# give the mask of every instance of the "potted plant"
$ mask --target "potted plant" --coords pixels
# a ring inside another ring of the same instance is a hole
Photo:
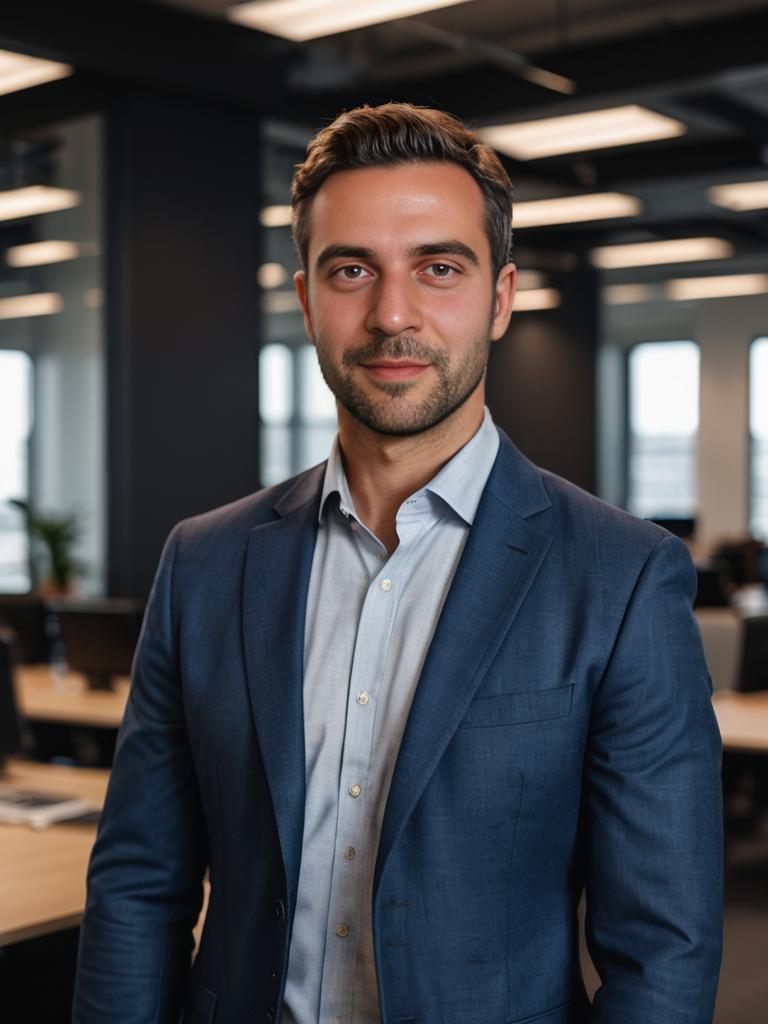
[[[43,578],[37,589],[45,595],[64,595],[71,592],[75,575],[81,568],[81,564],[73,555],[74,546],[81,535],[81,524],[77,513],[36,512],[28,501],[12,498],[9,503],[19,509],[24,517],[35,564],[37,578]],[[47,566],[47,571],[40,575],[38,565],[38,553],[42,550]]]

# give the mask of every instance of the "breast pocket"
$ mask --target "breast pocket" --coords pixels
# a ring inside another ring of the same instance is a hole
[[[485,697],[478,697],[471,704],[461,724],[461,728],[486,727],[541,722],[566,717],[571,713],[574,687],[572,684],[560,687],[534,691],[514,692]]]

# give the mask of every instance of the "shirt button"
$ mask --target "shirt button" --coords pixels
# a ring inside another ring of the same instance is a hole
[[[350,846],[346,850],[344,855],[347,860],[353,860],[356,855],[356,851],[354,847]]]
[[[348,936],[350,931],[349,926],[346,922],[342,922],[337,925],[336,929],[336,933],[338,937],[344,938]]]
[[[348,791],[350,796],[354,798],[358,798],[361,792],[361,788],[359,784],[355,784],[350,787]]]
[[[366,691],[362,691],[357,694],[356,698],[357,704],[364,706],[369,703],[369,695]]]
[[[392,586],[392,581],[389,579],[385,579],[381,581],[380,586],[383,591],[390,591]]]

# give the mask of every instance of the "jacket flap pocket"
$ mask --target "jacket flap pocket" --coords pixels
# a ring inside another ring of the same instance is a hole
[[[570,685],[537,691],[515,692],[487,697],[478,697],[471,704],[462,722],[461,727],[495,726],[510,724],[520,724],[544,721],[567,716],[571,711],[574,686]]]

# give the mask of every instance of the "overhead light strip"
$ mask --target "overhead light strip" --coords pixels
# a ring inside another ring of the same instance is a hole
[[[518,229],[550,225],[584,222],[640,215],[643,209],[642,203],[634,197],[618,193],[594,193],[580,196],[570,196],[548,199],[517,202],[513,207],[513,226]]]
[[[290,226],[291,222],[291,205],[271,205],[262,208],[260,212],[260,222],[261,226],[270,228]]]
[[[35,243],[31,243],[10,247],[6,250],[5,257],[6,262],[9,266],[19,268],[48,265],[75,259],[81,255],[81,250],[79,244],[69,241],[62,241],[48,240]]]
[[[229,19],[245,26],[298,42],[309,40],[457,5],[469,0],[368,0],[364,3],[351,3],[347,0],[256,0],[231,7],[226,11]]]
[[[523,312],[557,308],[561,302],[561,296],[559,290],[552,288],[534,288],[517,292],[514,302],[514,311]]]
[[[602,269],[615,269],[627,267],[659,265],[681,262],[694,262],[732,257],[734,250],[730,242],[714,237],[698,237],[700,238],[678,239],[621,245],[611,245],[593,249],[590,254],[593,265]]]
[[[708,197],[713,204],[736,211],[744,211],[768,208],[768,180],[728,184],[716,186],[708,189]]]
[[[79,205],[81,197],[79,193],[72,190],[47,186],[30,186],[22,188],[0,191],[0,221],[11,220],[63,210]]]
[[[56,293],[36,293],[0,299],[0,319],[12,319],[54,314],[62,311],[64,304],[62,296]]]
[[[67,77],[73,73],[73,68],[69,65],[29,56],[5,50],[0,50],[0,96]]]
[[[728,275],[669,280],[665,286],[666,296],[674,300],[683,301],[762,294],[768,292],[768,274],[755,274]]]
[[[539,159],[568,153],[609,148],[677,137],[687,132],[686,126],[681,122],[638,105],[624,106],[536,120],[491,126],[479,129],[476,134],[487,144],[507,155],[520,160]]]

